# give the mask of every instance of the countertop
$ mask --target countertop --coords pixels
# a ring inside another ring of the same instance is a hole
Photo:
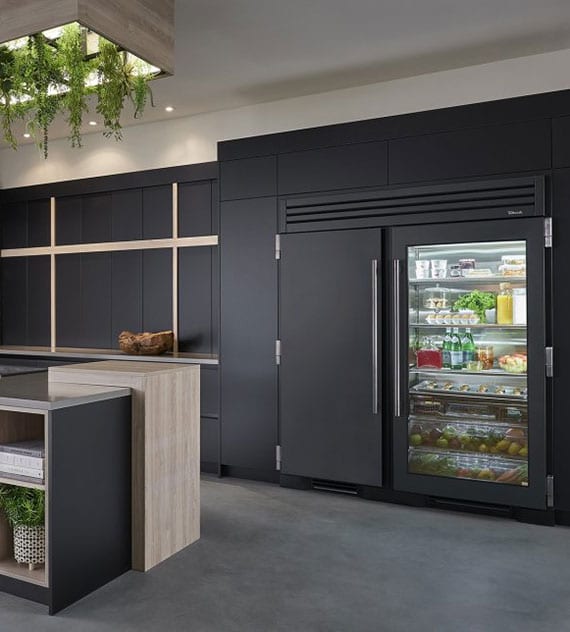
[[[0,356],[22,356],[47,358],[109,360],[130,360],[144,362],[168,362],[182,364],[218,365],[218,356],[211,354],[189,353],[180,352],[163,354],[158,356],[136,356],[126,354],[117,349],[72,348],[64,347],[57,347],[53,352],[50,347],[32,346],[0,346]]]
[[[131,395],[131,391],[127,388],[118,388],[56,383],[49,383],[47,372],[43,372],[7,377],[0,379],[0,407],[34,409],[42,411],[48,411]]]

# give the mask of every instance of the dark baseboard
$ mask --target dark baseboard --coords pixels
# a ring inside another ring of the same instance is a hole
[[[208,462],[202,461],[200,464],[200,469],[202,473],[205,473],[217,475],[219,474],[219,470],[220,468],[218,463],[212,462]]]
[[[246,468],[237,466],[223,465],[221,467],[221,476],[225,476],[230,477],[246,479],[264,482],[275,483],[279,483],[279,473],[276,471],[269,471],[259,470],[252,468]]]

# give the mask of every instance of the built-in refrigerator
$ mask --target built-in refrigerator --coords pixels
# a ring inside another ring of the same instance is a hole
[[[442,497],[539,509],[546,508],[548,492],[546,453],[546,380],[551,359],[546,339],[545,219],[540,218],[430,225],[394,229],[391,233],[392,283],[391,317],[394,489]]]
[[[552,503],[552,480],[549,475],[549,376],[552,370],[552,353],[548,322],[551,297],[548,285],[550,225],[544,209],[544,184],[539,177],[526,181],[474,183],[405,189],[328,200],[294,200],[283,207],[283,227],[288,233],[279,235],[279,337],[276,350],[279,380],[279,431],[278,464],[283,475],[333,483],[375,487],[437,499],[544,510]]]

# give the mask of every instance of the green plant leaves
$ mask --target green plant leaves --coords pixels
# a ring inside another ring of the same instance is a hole
[[[24,120],[27,128],[47,159],[48,153],[49,129],[59,112],[64,114],[70,129],[69,141],[72,147],[81,147],[83,118],[88,111],[88,97],[95,94],[97,99],[96,110],[103,119],[105,136],[122,140],[121,117],[127,100],[133,104],[135,118],[140,118],[152,96],[148,83],[150,76],[144,72],[144,62],[132,62],[127,54],[103,38],[99,37],[99,53],[93,57],[88,56],[86,50],[86,30],[78,24],[71,24],[64,27],[61,37],[55,41],[48,40],[42,33],[29,36],[26,46],[12,50],[6,46],[0,46],[0,116],[4,138],[9,145],[16,149],[18,144],[13,132],[13,126],[16,120]],[[89,81],[96,76],[98,81]]]
[[[1,484],[0,487],[0,507],[4,512],[9,522],[13,527],[22,525],[30,527],[37,526],[43,526],[45,522],[45,492],[40,490]]]

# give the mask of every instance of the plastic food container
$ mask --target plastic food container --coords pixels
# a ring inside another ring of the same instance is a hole
[[[523,277],[526,276],[526,265],[522,264],[503,264],[499,266],[499,273],[506,277],[515,276],[515,277],[519,276]]]
[[[502,265],[521,265],[526,266],[526,254],[512,254],[510,255],[503,255],[501,259]]]
[[[450,310],[453,303],[466,291],[443,287],[439,286],[430,287],[425,289],[423,295],[423,304],[425,308],[439,311],[444,310]]]
[[[526,288],[513,288],[513,324],[520,325],[527,325],[527,303]]]

